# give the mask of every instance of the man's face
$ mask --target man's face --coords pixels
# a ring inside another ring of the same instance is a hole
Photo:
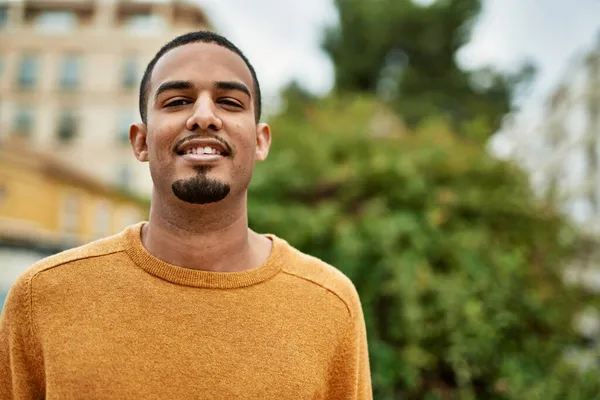
[[[270,144],[270,132],[267,124],[256,124],[254,102],[255,90],[251,73],[242,59],[232,51],[212,43],[192,43],[175,48],[164,55],[156,64],[150,80],[148,94],[147,125],[139,124],[133,126],[130,137],[137,157],[141,161],[148,161],[155,189],[162,193],[172,192],[179,199],[189,203],[204,204],[219,201],[232,194],[240,194],[246,191],[251,178],[255,162],[266,158]]]

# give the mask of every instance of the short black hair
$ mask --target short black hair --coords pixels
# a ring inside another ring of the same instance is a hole
[[[262,108],[262,103],[260,87],[255,70],[242,51],[227,39],[221,35],[208,31],[197,31],[187,33],[177,37],[169,42],[161,48],[147,66],[140,84],[139,101],[140,115],[143,122],[147,124],[147,113],[149,90],[149,84],[152,73],[157,62],[168,52],[173,49],[187,44],[200,42],[207,43],[213,43],[230,50],[240,56],[250,70],[252,76],[255,92],[255,96],[254,100],[255,106],[255,119],[257,124],[260,120]]]

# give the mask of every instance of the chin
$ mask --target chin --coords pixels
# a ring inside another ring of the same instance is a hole
[[[170,187],[175,197],[187,203],[194,204],[208,204],[220,202],[230,195],[231,187],[229,183],[209,173],[196,173],[181,178],[174,181]]]

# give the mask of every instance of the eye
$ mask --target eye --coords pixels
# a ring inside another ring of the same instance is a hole
[[[191,103],[190,101],[183,99],[176,99],[165,104],[165,107],[174,107],[186,105]]]
[[[219,103],[228,106],[239,108],[243,108],[243,105],[238,102],[234,100],[228,99],[221,99],[217,102]]]

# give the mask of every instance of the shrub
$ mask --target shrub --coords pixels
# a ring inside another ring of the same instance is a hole
[[[249,198],[250,225],[257,231],[276,233],[298,248],[338,267],[353,280],[361,296],[367,325],[375,399],[591,399],[600,392],[600,385],[564,363],[562,354],[578,340],[572,329],[573,316],[588,300],[584,294],[562,283],[562,269],[572,253],[575,233],[552,208],[535,202],[525,174],[513,165],[490,157],[478,142],[456,137],[443,120],[431,119],[413,132],[402,131],[402,125],[385,114],[381,105],[370,98],[334,96],[281,115],[272,120],[273,144],[269,160],[257,166]],[[470,125],[474,138],[482,128],[475,122]]]

